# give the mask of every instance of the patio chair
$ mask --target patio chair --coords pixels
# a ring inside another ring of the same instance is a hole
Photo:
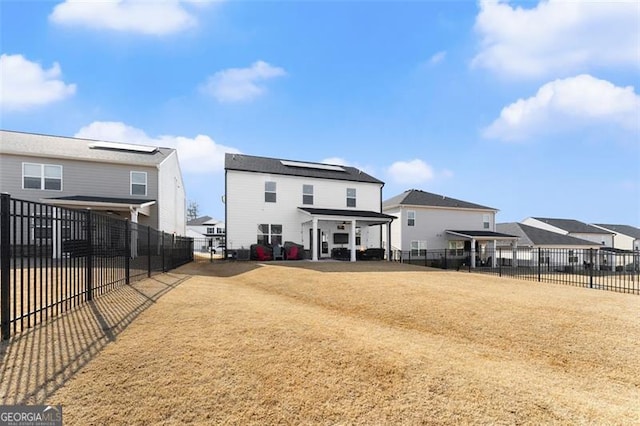
[[[283,247],[278,244],[277,244],[273,246],[273,260],[279,260],[277,259],[284,260],[284,252]]]

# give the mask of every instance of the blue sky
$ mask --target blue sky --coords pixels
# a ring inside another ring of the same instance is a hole
[[[177,147],[189,200],[198,202],[200,213],[223,219],[224,152],[353,165],[384,181],[384,199],[414,187],[497,208],[499,222],[518,221],[530,216],[572,218],[591,223],[640,224],[640,3],[635,2],[309,1],[136,1],[104,2],[1,1],[1,128],[11,130]]]

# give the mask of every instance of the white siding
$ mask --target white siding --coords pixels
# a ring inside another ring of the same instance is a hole
[[[174,233],[178,235],[184,235],[186,231],[186,198],[184,186],[176,152],[174,151],[169,157],[158,166],[158,178],[159,182],[158,191],[158,228],[169,233]]]
[[[339,209],[346,209],[346,188],[356,188],[357,204],[352,210],[363,210],[380,211],[380,184],[321,179],[228,170],[226,174],[227,183],[226,198],[227,218],[226,216],[227,244],[229,249],[248,248],[257,241],[257,224],[279,224],[283,226],[282,241],[292,241],[303,245],[308,238],[308,230],[303,229],[302,223],[310,221],[311,217],[299,211],[297,207],[305,207]],[[304,184],[314,185],[314,205],[302,205],[302,188]],[[276,182],[277,201],[273,203],[265,202],[265,181]]]

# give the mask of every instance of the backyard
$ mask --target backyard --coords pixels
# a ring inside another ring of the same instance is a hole
[[[62,404],[65,424],[293,423],[430,424],[534,424],[547,423],[640,424],[640,298],[634,295],[386,262],[231,262],[190,263],[171,272],[125,286],[19,335],[0,347],[0,404],[35,403]]]

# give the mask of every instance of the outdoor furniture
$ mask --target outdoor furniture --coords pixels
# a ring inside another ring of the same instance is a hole
[[[278,244],[277,244],[273,246],[273,260],[284,260],[284,252],[283,247]]]

